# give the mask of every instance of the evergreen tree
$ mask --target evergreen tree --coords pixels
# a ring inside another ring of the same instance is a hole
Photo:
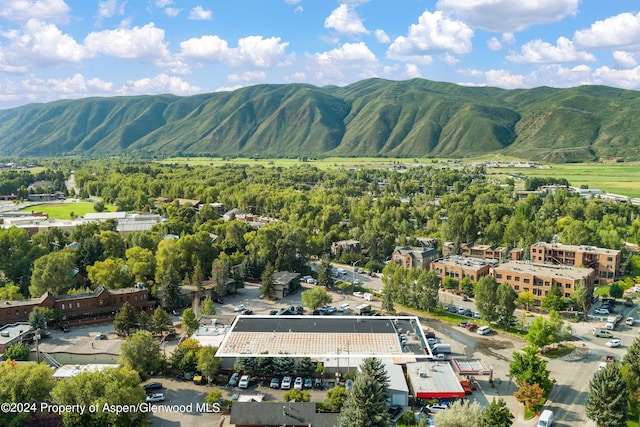
[[[516,303],[517,295],[511,286],[507,283],[502,283],[497,287],[496,294],[497,303],[496,310],[500,325],[505,328],[510,327],[512,318],[516,307]]]
[[[381,304],[381,309],[389,313],[394,313],[395,311],[394,305],[393,302],[392,291],[390,287],[391,286],[385,285],[383,287],[383,294]]]
[[[188,336],[192,335],[196,331],[199,326],[199,322],[192,308],[188,308],[183,311],[182,318],[182,322],[184,329],[185,327]]]
[[[617,427],[626,425],[627,415],[627,399],[628,391],[625,383],[622,377],[618,364],[614,363],[609,363],[606,367],[599,371],[597,375],[590,381],[590,392],[587,398],[585,409],[587,417],[596,421],[599,427]]]
[[[273,298],[275,295],[275,286],[273,280],[273,275],[275,271],[273,266],[270,262],[266,267],[261,277],[262,282],[261,283],[261,294],[266,298]]]
[[[154,334],[161,335],[170,330],[173,325],[173,323],[170,317],[166,311],[162,307],[158,307],[155,311],[152,317],[151,329]]]
[[[358,375],[355,380],[352,388],[343,404],[342,410],[338,419],[338,427],[384,427],[388,426],[385,412],[386,408],[386,398],[384,398],[384,386],[367,375]]]
[[[318,271],[318,285],[323,286],[329,288],[333,287],[334,283],[331,264],[328,255],[324,255],[321,260]]]
[[[177,271],[170,262],[162,275],[160,285],[163,290],[163,299],[166,310],[173,310],[181,305],[180,278]]]
[[[500,397],[497,401],[494,397],[485,412],[481,423],[481,427],[509,427],[513,424],[514,416],[507,406],[505,401]]]
[[[541,307],[543,310],[550,311],[554,310],[557,311],[561,311],[564,307],[564,299],[561,291],[558,286],[552,286],[548,294],[542,299],[541,303]]]
[[[215,306],[213,301],[211,297],[207,296],[204,301],[201,308],[201,311],[203,315],[211,315],[215,314]]]
[[[420,296],[418,308],[429,311],[435,310],[439,301],[439,280],[435,272],[436,271],[429,271],[421,270],[418,276],[418,284],[422,287],[423,291]]]
[[[137,315],[135,309],[129,302],[125,302],[121,308],[116,312],[114,319],[114,328],[117,333],[121,335],[129,336],[138,326],[138,320]]]
[[[382,385],[386,394],[385,401],[388,396],[388,388],[390,381],[390,379],[387,373],[384,365],[380,359],[376,358],[367,358],[362,361],[360,368],[360,375],[365,375],[371,377],[375,381]]]

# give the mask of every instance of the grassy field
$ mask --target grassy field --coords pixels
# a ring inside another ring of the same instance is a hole
[[[79,216],[85,215],[87,213],[95,212],[93,203],[87,202],[78,202],[76,203],[50,203],[34,205],[22,209],[22,211],[37,211],[46,213],[50,218],[61,219],[71,219],[72,215]],[[115,206],[105,205],[105,211],[115,211]]]
[[[632,164],[566,164],[544,165],[536,169],[512,168],[488,169],[488,173],[494,175],[525,175],[531,177],[541,177],[566,178],[574,186],[588,185],[589,188],[602,190],[606,192],[620,194],[632,197],[640,197],[640,164],[636,163]]]

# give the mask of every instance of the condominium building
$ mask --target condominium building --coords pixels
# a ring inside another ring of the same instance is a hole
[[[595,270],[591,268],[582,268],[563,265],[537,264],[526,261],[511,261],[494,265],[490,271],[497,283],[507,283],[518,293],[529,291],[533,294],[535,305],[540,305],[541,300],[545,297],[554,286],[560,288],[563,298],[570,298],[579,282],[584,281],[590,291],[594,286]]]
[[[421,247],[399,246],[395,248],[391,258],[392,261],[402,266],[407,270],[416,269],[428,270],[431,262],[440,256],[439,250],[428,247]]]
[[[442,282],[446,277],[450,277],[459,281],[468,276],[473,283],[477,282],[481,277],[489,275],[491,266],[498,262],[495,260],[486,260],[453,255],[433,260],[430,265],[430,269],[434,271]]]
[[[554,243],[539,242],[531,246],[530,260],[535,263],[540,263],[590,268],[595,269],[595,279],[596,283],[603,282],[611,282],[619,275],[621,257],[620,250],[616,250],[583,245],[579,246]]]

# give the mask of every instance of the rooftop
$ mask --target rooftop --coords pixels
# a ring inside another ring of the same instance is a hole
[[[456,255],[448,255],[433,261],[439,263],[446,266],[458,266],[467,267],[471,269],[477,269],[482,268],[488,265],[495,264],[499,261],[491,259],[481,259]]]
[[[407,373],[411,382],[416,398],[427,399],[438,398],[442,399],[451,398],[464,398],[465,394],[463,389],[459,382],[451,365],[448,361],[439,361],[435,362],[416,362],[407,364]]]
[[[120,366],[117,364],[88,364],[86,365],[64,365],[56,370],[53,375],[53,379],[57,379],[70,378],[83,372],[98,372],[110,368],[117,368]]]
[[[594,270],[590,268],[570,267],[572,266],[530,263],[526,261],[509,261],[495,266],[493,271],[515,271],[540,277],[554,277],[572,280],[580,280],[593,274]]]
[[[531,246],[545,247],[549,249],[569,251],[582,252],[587,252],[607,254],[619,254],[620,250],[601,248],[593,246],[585,245],[566,245],[559,243],[538,242]]]

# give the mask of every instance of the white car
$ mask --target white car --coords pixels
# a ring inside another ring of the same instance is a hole
[[[239,387],[244,389],[248,388],[250,380],[250,379],[249,375],[243,375],[240,380],[238,385]]]
[[[594,311],[595,314],[605,315],[609,315],[610,313],[610,311],[608,309],[604,308],[596,308]]]
[[[303,388],[303,378],[301,377],[297,377],[295,380],[294,385],[294,389],[297,390],[302,390]]]
[[[240,304],[234,308],[234,312],[241,312],[246,310],[246,308],[244,304]]]
[[[619,339],[612,339],[606,343],[606,346],[613,348],[614,347],[619,347],[621,344],[621,340]]]
[[[355,297],[362,298],[364,297],[364,293],[362,292],[354,292],[353,295]]]
[[[633,326],[635,321],[636,320],[632,317],[628,317],[625,321],[626,325],[631,326]]]
[[[282,381],[280,387],[283,390],[288,390],[291,388],[291,384],[292,378],[289,376],[285,376]]]
[[[155,394],[147,395],[146,398],[146,402],[158,402],[166,400],[163,393],[153,393]]]
[[[344,312],[349,310],[350,306],[349,304],[341,304],[337,309],[338,312]]]
[[[316,285],[317,283],[318,285],[318,280],[317,280],[314,278],[309,278],[311,279],[307,279],[307,283]]]

